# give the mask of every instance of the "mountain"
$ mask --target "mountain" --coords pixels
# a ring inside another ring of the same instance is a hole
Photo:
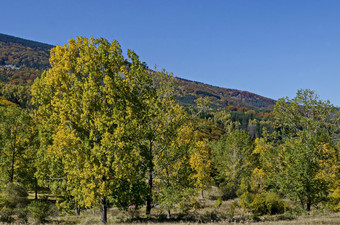
[[[14,83],[32,83],[35,78],[40,75],[42,70],[49,68],[49,61],[50,49],[54,47],[54,46],[33,41],[23,39],[3,34],[0,34],[0,81]]]
[[[208,96],[211,102],[213,107],[218,108],[229,106],[233,106],[251,108],[272,108],[275,103],[275,100],[264,97],[250,92],[233,89],[223,88],[185,79],[181,78],[178,78],[178,88],[177,97],[183,105],[194,105],[194,100],[199,97],[203,97]]]
[[[4,34],[0,34],[0,82],[14,84],[32,84],[34,79],[40,75],[44,69],[49,68],[49,58],[50,50],[55,46],[38,42],[28,40]],[[202,83],[181,78],[177,78],[176,98],[179,100],[180,104],[187,106],[194,105],[196,98],[208,96],[211,102],[211,106],[215,108],[223,108],[228,106],[239,107],[243,107],[253,109],[268,109],[272,108],[276,101],[250,92],[218,87]]]

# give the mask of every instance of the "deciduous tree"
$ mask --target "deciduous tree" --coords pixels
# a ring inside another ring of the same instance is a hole
[[[40,124],[41,142],[42,142],[39,154],[44,158],[40,172],[42,178],[51,182],[61,179],[66,183],[66,190],[80,206],[88,208],[101,203],[102,219],[103,224],[107,222],[107,209],[109,202],[123,208],[131,204],[140,205],[143,197],[144,171],[139,146],[136,146],[139,130],[146,119],[149,103],[154,96],[154,89],[152,81],[145,64],[141,63],[137,55],[132,51],[128,50],[127,59],[123,56],[121,48],[117,40],[110,43],[104,39],[90,39],[79,37],[75,40],[71,39],[67,45],[57,47],[51,50],[50,63],[52,67],[34,82],[32,89],[33,102],[38,109],[37,114]]]
[[[277,120],[283,124],[283,143],[278,147],[277,170],[277,182],[282,190],[295,200],[299,201],[302,207],[309,211],[312,205],[316,204],[325,199],[329,191],[328,186],[330,181],[326,171],[331,172],[336,162],[336,157],[332,137],[336,124],[339,119],[336,108],[327,101],[322,101],[314,91],[308,90],[299,90],[295,98],[291,99],[283,98],[276,103],[274,113]]]

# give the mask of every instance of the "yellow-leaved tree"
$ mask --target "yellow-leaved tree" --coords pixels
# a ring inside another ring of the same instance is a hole
[[[32,102],[37,107],[36,114],[39,125],[41,146],[38,152],[39,164],[39,175],[41,183],[49,184],[55,192],[64,196],[62,204],[70,206],[89,208],[101,204],[101,222],[107,223],[107,209],[109,204],[113,204],[121,208],[127,208],[130,204],[143,205],[145,189],[145,169],[138,140],[143,132],[141,128],[147,119],[150,103],[155,94],[155,90],[152,79],[145,64],[141,63],[137,55],[129,49],[127,53],[127,59],[123,56],[121,48],[117,41],[109,42],[105,39],[100,39],[77,37],[76,41],[72,39],[63,46],[58,46],[51,50],[50,64],[52,68],[43,73],[40,79],[36,80],[32,88]]]

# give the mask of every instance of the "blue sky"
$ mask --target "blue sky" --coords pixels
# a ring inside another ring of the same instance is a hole
[[[124,49],[133,49],[151,68],[155,64],[172,72],[177,76],[222,87],[245,90],[275,99],[286,96],[293,98],[298,89],[308,88],[316,91],[322,99],[328,99],[334,104],[340,106],[340,0],[224,0],[127,0],[123,1],[107,0],[61,0],[57,1],[47,0],[17,0],[1,2],[0,25],[0,33],[3,33],[55,45],[62,45],[72,37],[85,36],[103,37],[109,40],[118,40]]]

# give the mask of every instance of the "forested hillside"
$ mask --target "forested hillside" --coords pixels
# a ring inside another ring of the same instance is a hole
[[[27,40],[3,34],[0,34],[0,82],[15,84],[31,85],[34,79],[40,76],[43,70],[49,68],[49,61],[50,51],[54,46],[37,42]],[[201,97],[209,97],[211,103],[211,107],[216,108],[223,108],[227,106],[244,107],[252,109],[271,109],[275,103],[275,101],[249,92],[232,89],[222,88],[194,81],[178,78],[177,85],[176,94],[175,94],[181,105],[188,106],[195,105],[195,100]]]
[[[33,80],[41,74],[42,70],[47,69],[49,65],[48,59],[50,50],[53,46],[46,44],[41,43],[18,38],[3,34],[0,34],[0,81],[14,83],[26,83],[31,84]]]
[[[272,109],[275,103],[274,99],[271,99],[252,93],[246,91],[242,91],[234,89],[223,88],[210,85],[195,81],[185,80],[187,79],[178,78],[178,92],[177,96],[180,102],[184,105],[194,105],[194,100],[200,97],[208,97],[212,103],[211,107],[218,108],[222,108],[228,106],[240,106],[250,108],[263,108]]]

